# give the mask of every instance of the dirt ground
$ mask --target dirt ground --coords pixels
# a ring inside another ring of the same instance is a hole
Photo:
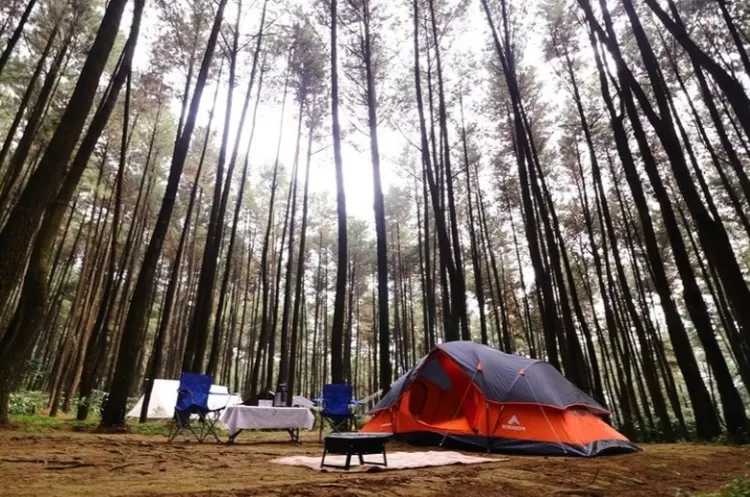
[[[588,497],[611,496],[643,497],[666,496],[686,496],[719,489],[732,477],[745,475],[750,457],[750,449],[690,444],[646,445],[641,453],[592,459],[549,457],[503,457],[502,461],[477,465],[352,474],[328,473],[270,463],[272,459],[287,455],[321,455],[322,449],[314,433],[304,434],[300,445],[289,442],[285,433],[242,433],[234,445],[187,443],[183,441],[168,444],[162,436],[122,434],[67,433],[33,434],[0,430],[0,497],[129,496],[240,497],[250,496],[351,497],[359,496],[448,497],[498,496],[502,497],[583,496]],[[391,443],[388,451],[421,449]]]

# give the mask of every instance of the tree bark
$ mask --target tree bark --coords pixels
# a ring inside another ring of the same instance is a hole
[[[299,98],[297,137],[293,162],[290,188],[291,206],[286,207],[289,211],[289,233],[287,253],[286,275],[284,289],[284,297],[282,309],[281,338],[280,343],[281,349],[280,353],[279,372],[277,382],[277,392],[282,384],[288,387],[290,380],[289,374],[290,364],[296,354],[296,348],[290,348],[289,339],[289,324],[292,294],[292,286],[294,275],[294,247],[297,203],[298,193],[299,160],[303,119],[306,101],[305,89],[298,93]]]
[[[378,284],[378,330],[380,347],[379,366],[379,388],[386,392],[390,387],[392,376],[390,358],[389,312],[387,243],[385,210],[382,184],[377,114],[378,106],[375,83],[375,76],[372,58],[372,49],[370,29],[370,23],[371,9],[369,0],[364,0],[362,7],[364,30],[364,60],[366,80],[366,90],[370,144],[370,155],[373,171],[374,199],[374,210],[376,229],[376,249]]]
[[[305,184],[303,194],[303,203],[299,250],[292,322],[291,350],[296,350],[298,339],[298,327],[300,323],[300,316],[304,300],[303,290],[305,279],[306,240],[308,224],[308,208],[310,167],[312,159],[312,148],[318,112],[317,106],[313,106],[310,116],[310,123],[308,133],[308,143],[305,173]],[[293,397],[296,391],[304,393],[305,389],[299,387],[295,379],[296,366],[294,361],[290,361],[288,392],[288,405],[292,406]],[[317,307],[316,310],[316,326],[313,333],[317,333]],[[305,370],[305,378],[309,377],[311,373]],[[304,360],[307,361],[307,353]]]
[[[331,48],[331,100],[332,132],[336,181],[338,239],[337,272],[333,321],[331,333],[331,365],[332,383],[337,384],[344,383],[343,368],[344,307],[345,303],[347,280],[348,254],[346,201],[343,171],[343,161],[341,147],[341,132],[339,118],[339,100],[337,32],[338,17],[337,6],[337,0],[331,0],[330,5],[331,26],[330,30]],[[0,276],[3,270],[0,266]]]

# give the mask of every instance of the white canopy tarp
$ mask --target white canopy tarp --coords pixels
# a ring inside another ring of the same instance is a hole
[[[310,409],[314,408],[315,406],[313,402],[305,397],[300,395],[293,395],[292,405],[296,407],[304,407]]]
[[[168,419],[173,417],[176,403],[179,384],[179,380],[155,379],[151,397],[148,408],[147,419]],[[210,391],[208,402],[209,409],[216,409],[231,405],[242,403],[241,397],[234,394],[229,394],[227,386],[212,385]],[[139,418],[144,400],[144,396],[141,396],[135,406],[125,415],[130,418]]]

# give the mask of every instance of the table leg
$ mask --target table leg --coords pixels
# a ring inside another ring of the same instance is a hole
[[[287,428],[286,430],[289,434],[289,438],[291,438],[292,442],[295,442],[300,443],[299,438],[299,428]]]
[[[299,429],[293,429],[287,428],[286,430],[290,436],[291,441],[295,442],[300,443],[300,440]]]
[[[236,432],[229,435],[227,444],[233,444],[236,438],[243,430],[244,429],[241,429]]]

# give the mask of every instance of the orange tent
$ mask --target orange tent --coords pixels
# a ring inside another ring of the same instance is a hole
[[[421,360],[419,364],[397,381],[371,412],[374,417],[363,427],[362,432],[389,432],[399,439],[419,444],[454,446],[500,452],[592,456],[608,453],[632,452],[639,450],[628,439],[604,422],[600,416],[608,414],[607,410],[564,378],[555,368],[545,362],[504,353],[476,343],[462,341],[441,344]]]

